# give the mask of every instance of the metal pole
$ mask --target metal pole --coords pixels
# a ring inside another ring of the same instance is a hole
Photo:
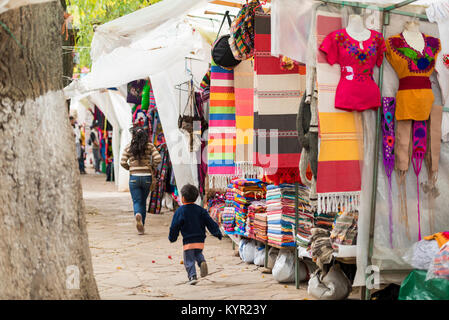
[[[390,11],[394,9],[402,7],[417,1],[418,0],[406,0],[397,4],[392,5],[384,8],[385,11]]]
[[[294,236],[294,241],[295,245],[294,247],[295,255],[294,253],[295,259],[295,279],[296,289],[299,289],[299,267],[298,254],[296,238],[298,228],[299,218],[299,208],[298,191],[299,187],[298,186],[298,182],[296,182],[295,185],[295,226],[294,231],[295,229]]]
[[[268,252],[269,250],[268,241],[265,245],[265,256],[264,267],[267,268],[268,264]]]
[[[370,219],[369,240],[368,257],[367,262],[367,266],[371,265],[373,252],[374,234],[375,217],[376,209],[377,188],[379,153],[379,144],[381,120],[381,107],[377,111],[375,141],[374,157],[373,162],[374,163],[371,202]],[[389,12],[382,12],[382,32],[384,39],[386,34],[386,27],[389,23]],[[378,85],[382,96],[383,78],[383,63],[379,70],[379,76]],[[365,297],[368,301],[370,298],[370,290],[366,288]]]

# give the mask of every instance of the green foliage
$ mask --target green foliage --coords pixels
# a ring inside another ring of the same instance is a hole
[[[74,26],[77,30],[77,36],[75,49],[80,55],[80,63],[77,68],[87,67],[91,68],[90,47],[94,31],[94,25],[100,25],[160,1],[162,0],[66,0],[68,6],[67,10],[74,18],[73,22]]]

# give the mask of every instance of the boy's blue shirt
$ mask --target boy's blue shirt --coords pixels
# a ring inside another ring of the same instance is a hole
[[[177,209],[173,217],[170,228],[169,237],[170,242],[175,242],[179,236],[179,232],[181,232],[183,239],[183,244],[196,243],[203,243],[206,237],[205,229],[207,228],[211,234],[221,240],[222,236],[221,232],[217,223],[213,220],[205,209],[195,204],[186,204]]]

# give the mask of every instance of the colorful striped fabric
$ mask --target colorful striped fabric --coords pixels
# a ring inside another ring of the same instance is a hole
[[[291,70],[281,70],[281,58],[271,56],[271,32],[270,15],[256,13],[255,24],[255,73],[254,124],[254,142],[253,165],[265,168],[299,168],[300,150],[296,127],[296,118],[299,104],[305,88],[305,68],[296,66]]]
[[[361,179],[360,161],[363,157],[363,142],[362,119],[360,113],[343,111],[335,108],[335,98],[336,90],[340,77],[340,66],[336,64],[331,66],[327,63],[325,55],[318,48],[324,39],[330,32],[342,28],[341,15],[336,13],[332,13],[319,10],[317,14],[316,26],[317,46],[317,72],[319,131],[320,144],[318,160],[317,190],[318,196],[318,213],[335,212],[345,209],[349,211],[357,210],[360,201]]]
[[[224,69],[212,62],[211,73],[210,100],[209,135],[208,144],[208,170],[210,187],[224,190],[235,174],[235,148],[236,144],[235,119],[234,75],[232,70],[228,70]]]
[[[234,82],[236,103],[235,101],[236,113],[236,164],[252,164],[253,154],[253,139],[254,117],[253,113],[254,99],[254,63],[252,59],[241,62],[234,70],[235,81]]]

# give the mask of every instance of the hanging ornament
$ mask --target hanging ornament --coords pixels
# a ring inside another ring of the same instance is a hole
[[[389,235],[390,247],[393,248],[393,225],[392,182],[392,174],[394,169],[395,163],[394,147],[395,141],[394,120],[395,108],[396,104],[395,102],[395,98],[391,97],[384,97],[382,100],[382,106],[383,110],[382,117],[383,146],[383,160],[386,176],[387,174],[388,184],[389,225]]]

